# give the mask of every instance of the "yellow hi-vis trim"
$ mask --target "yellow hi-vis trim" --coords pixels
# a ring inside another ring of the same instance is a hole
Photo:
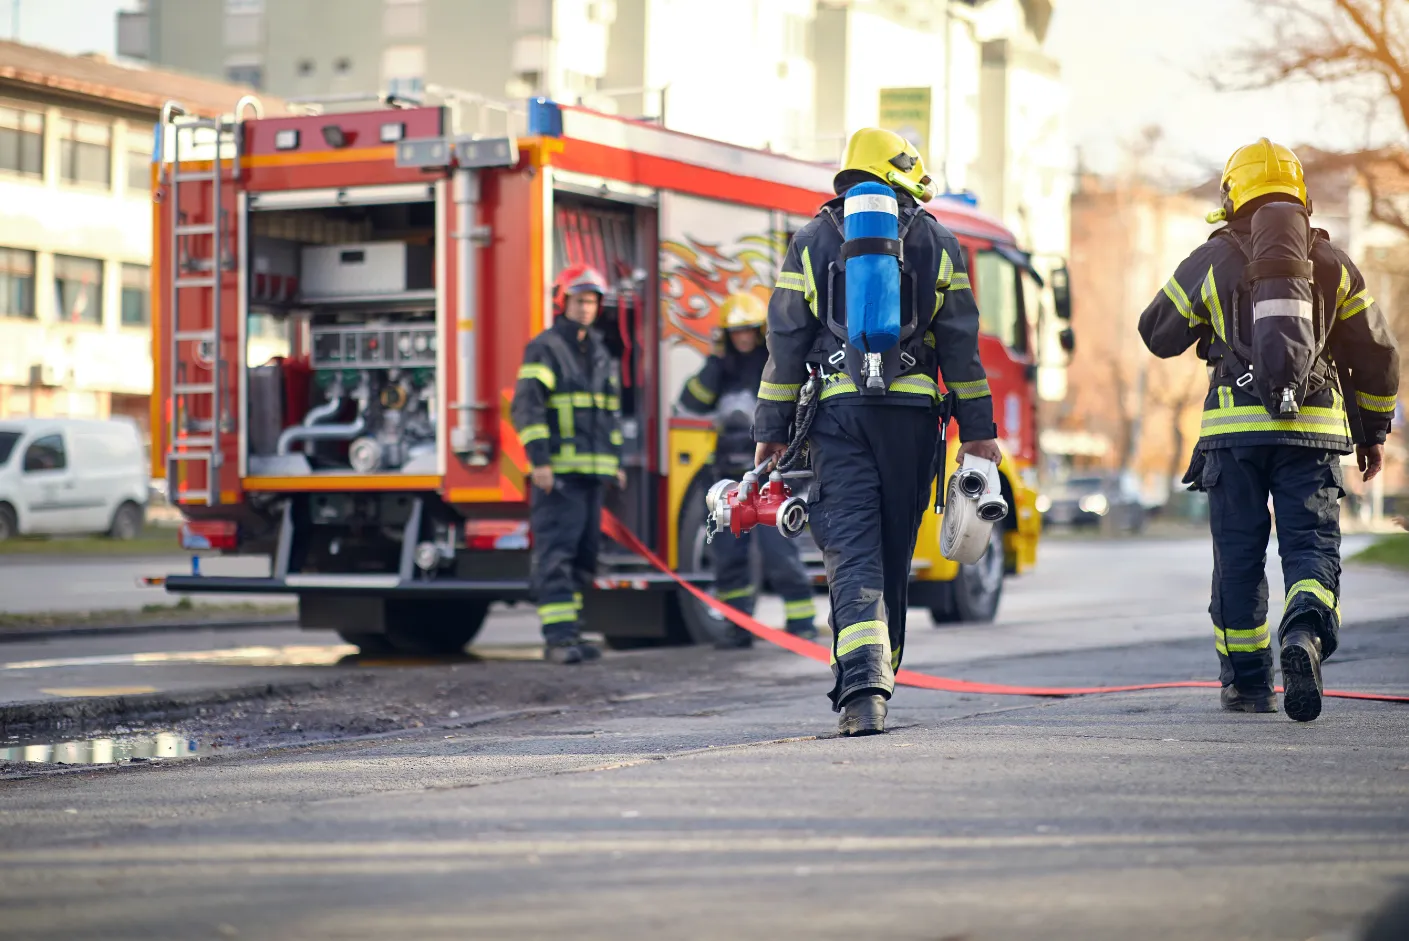
[[[537,609],[542,625],[555,624],[576,621],[578,613],[578,608],[575,602],[564,602],[539,605]]]
[[[1361,291],[1337,306],[1337,319],[1343,321],[1363,312],[1375,302],[1366,289]]]
[[[619,458],[615,455],[601,454],[578,454],[565,447],[559,454],[550,457],[550,467],[556,473],[607,476],[614,476],[620,468]]]
[[[891,657],[889,633],[886,621],[872,620],[856,623],[842,629],[837,633],[834,657],[839,658],[867,646],[879,646],[882,650],[882,659],[889,664]]]
[[[1218,386],[1217,391],[1218,407],[1220,410],[1234,407],[1234,400],[1231,388],[1226,386]]]
[[[1340,278],[1337,290],[1337,312],[1339,313],[1345,304],[1350,292],[1351,280],[1348,268],[1342,264],[1340,271]]]
[[[983,398],[992,395],[987,378],[971,382],[945,381],[948,388],[955,392],[960,400],[971,400]]]
[[[946,250],[942,249],[936,284],[936,289],[941,292],[950,286],[954,273],[954,267],[953,262]]]
[[[1270,634],[1268,625],[1265,621],[1260,627],[1249,629],[1237,629],[1225,630],[1215,627],[1215,644],[1217,652],[1224,655],[1231,653],[1252,653],[1270,648]]]
[[[1327,607],[1339,614],[1339,607],[1337,597],[1332,591],[1313,579],[1304,579],[1292,585],[1287,591],[1285,604],[1289,606],[1297,594],[1309,593]]]
[[[816,281],[810,257],[810,251],[809,247],[804,247],[801,256],[804,278],[804,296],[814,317],[819,317],[818,309]]]
[[[624,437],[622,431],[618,429],[613,429],[609,434],[609,441],[612,445],[621,446],[624,442]]]
[[[948,288],[949,291],[966,290],[971,290],[971,284],[969,275],[965,272],[957,272],[952,275]]]
[[[1192,306],[1185,292],[1174,277],[1171,277],[1162,290],[1174,305],[1179,313],[1187,320],[1193,320]]]
[[[757,397],[762,400],[780,402],[795,402],[799,397],[801,384],[781,384],[761,381]]]
[[[806,282],[801,272],[792,272],[784,271],[779,274],[775,287],[776,289],[793,290],[802,293],[806,293]]]
[[[816,609],[813,600],[811,598],[785,602],[785,618],[790,621],[806,619],[810,620],[815,617]]]
[[[525,363],[518,369],[517,379],[522,380],[526,379],[539,381],[550,392],[556,388],[556,377],[548,365],[541,363]]]
[[[938,387],[936,382],[928,376],[919,375],[897,377],[887,389],[887,393],[924,395],[932,400],[938,397]],[[818,400],[823,400],[843,394],[853,394],[858,392],[857,387],[846,373],[835,373],[824,378],[824,388]]]
[[[692,377],[687,383],[687,389],[693,397],[702,404],[707,406],[713,404],[717,398],[717,393],[711,390],[702,383],[698,377]]]
[[[1202,413],[1201,436],[1206,438],[1230,434],[1253,432],[1285,432],[1350,438],[1350,428],[1343,408],[1305,407],[1295,419],[1274,418],[1261,406],[1238,406],[1234,407],[1210,409]]]
[[[583,607],[583,596],[581,592],[574,592],[573,600],[573,604],[576,609],[580,611]]]
[[[527,425],[518,431],[520,442],[525,445],[532,442],[547,439],[549,436],[549,430],[547,424],[536,424],[532,425]]]
[[[1201,297],[1213,320],[1212,326],[1218,336],[1226,341],[1225,324],[1224,314],[1219,296],[1213,267],[1211,265],[1201,287]],[[1192,325],[1208,323],[1196,314],[1191,303],[1185,315]]]
[[[750,586],[740,588],[732,589],[719,592],[715,596],[722,601],[730,601],[748,597],[752,597],[755,593],[754,587]]]
[[[1360,408],[1381,413],[1393,413],[1396,409],[1396,399],[1392,396],[1378,396],[1356,390],[1356,401]]]

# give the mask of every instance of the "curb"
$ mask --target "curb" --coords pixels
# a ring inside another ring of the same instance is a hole
[[[40,640],[50,638],[92,635],[119,635],[207,630],[225,630],[274,627],[298,627],[297,616],[281,615],[266,618],[248,617],[236,620],[160,621],[141,623],[101,625],[80,625],[26,628],[11,630],[0,629],[0,643]]]
[[[33,733],[82,727],[90,722],[120,720],[133,721],[159,717],[165,720],[180,718],[196,708],[298,694],[334,688],[351,681],[353,675],[327,679],[253,684],[244,686],[161,692],[145,694],[77,698],[0,705],[0,734]]]

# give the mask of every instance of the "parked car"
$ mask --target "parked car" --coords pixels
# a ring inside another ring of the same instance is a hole
[[[1132,482],[1116,474],[1071,478],[1038,497],[1038,510],[1043,516],[1044,525],[1100,526],[1103,522],[1119,531],[1139,532],[1146,523],[1146,511]]]
[[[19,535],[106,534],[117,539],[134,539],[142,530],[148,498],[148,475],[139,428],[130,419],[98,420],[58,419],[0,419],[0,541]]]

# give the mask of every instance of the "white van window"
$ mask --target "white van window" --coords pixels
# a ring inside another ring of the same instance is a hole
[[[0,431],[0,468],[9,462],[8,461],[13,451],[21,436],[19,432]]]
[[[66,468],[66,455],[61,435],[52,435],[38,439],[27,448],[24,458],[23,467],[24,472],[54,470],[60,470]]]

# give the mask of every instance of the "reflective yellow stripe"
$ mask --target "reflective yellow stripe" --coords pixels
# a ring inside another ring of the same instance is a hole
[[[801,384],[781,384],[762,381],[759,386],[758,397],[762,400],[780,402],[795,402],[799,397]]]
[[[623,433],[619,430],[612,430],[609,434],[609,440],[611,444],[619,446],[624,443]]]
[[[972,400],[992,395],[989,384],[986,378],[981,380],[967,382],[953,381],[947,381],[946,385],[962,400]]]
[[[578,614],[578,606],[573,602],[564,602],[540,605],[536,608],[542,624],[553,624],[576,621]]]
[[[751,585],[746,587],[727,590],[717,593],[716,596],[720,601],[728,601],[748,597],[752,597],[756,591]]]
[[[1375,301],[1369,295],[1367,290],[1363,290],[1337,306],[1337,315],[1339,320],[1346,320],[1366,310]]]
[[[573,603],[575,608],[580,611],[583,606],[583,596],[581,592],[574,592]]]
[[[1192,320],[1192,306],[1185,291],[1172,276],[1162,290],[1175,306],[1179,313],[1187,320]]]
[[[936,285],[937,290],[942,291],[949,286],[954,274],[954,269],[953,262],[946,250],[942,249]]]
[[[924,344],[931,348],[936,348],[936,339],[933,332],[926,332],[923,339]]]
[[[888,662],[890,658],[890,645],[888,627],[884,621],[874,620],[856,623],[841,629],[836,636],[835,655],[837,659],[866,646],[880,646],[883,651],[883,659]]]
[[[810,619],[815,617],[816,609],[814,603],[811,599],[804,599],[785,603],[785,615],[788,620]]]
[[[817,290],[815,277],[811,261],[809,248],[804,247],[801,256],[804,272],[804,294],[814,318],[818,317]]]
[[[1201,435],[1206,437],[1247,432],[1290,432],[1347,437],[1351,435],[1344,408],[1305,407],[1295,419],[1274,418],[1261,406],[1239,406],[1210,409],[1203,413]]]
[[[1226,386],[1219,386],[1217,389],[1218,409],[1225,409],[1232,408],[1234,400],[1231,388]]]
[[[717,394],[709,389],[700,381],[698,377],[692,377],[687,383],[686,388],[693,397],[702,404],[707,406],[713,404],[717,398]]]
[[[607,393],[597,393],[592,395],[592,404],[597,408],[602,410],[614,412],[620,410],[620,401],[618,395]]]
[[[525,363],[518,369],[517,378],[521,380],[525,379],[538,381],[550,392],[556,387],[556,378],[550,367],[541,363]]]
[[[1379,396],[1361,392],[1357,390],[1356,395],[1356,401],[1360,408],[1381,413],[1393,413],[1396,408],[1396,399],[1391,396]]]
[[[933,379],[922,375],[901,376],[891,383],[887,390],[888,393],[923,395],[932,398],[938,397],[938,387]],[[857,393],[857,388],[849,376],[843,373],[828,375],[824,381],[824,388],[818,400],[824,400],[837,395]]]
[[[1336,596],[1332,591],[1313,579],[1304,579],[1294,584],[1288,591],[1286,597],[1286,604],[1290,605],[1297,594],[1307,593],[1311,594],[1329,608],[1337,609],[1338,605]]]
[[[550,467],[557,473],[580,474],[607,476],[616,475],[620,465],[619,459],[616,455],[593,454],[578,454],[565,447],[562,451],[550,458]]]
[[[832,396],[847,393],[857,393],[857,388],[848,375],[841,373],[828,375],[824,380],[824,387],[818,400],[824,400]]]
[[[963,290],[967,290],[971,289],[971,284],[969,276],[966,272],[957,272],[952,275],[948,288],[949,291]]]
[[[1268,625],[1265,621],[1260,627],[1249,629],[1222,630],[1215,627],[1215,644],[1217,652],[1226,655],[1230,653],[1252,653],[1270,648],[1270,634]]]
[[[1201,287],[1201,296],[1213,319],[1213,327],[1217,335],[1221,338],[1225,338],[1225,323],[1223,311],[1217,288],[1213,267],[1211,265]],[[1191,303],[1185,315],[1192,325],[1208,323],[1195,313]]]
[[[1337,311],[1338,313],[1345,304],[1350,290],[1351,280],[1348,268],[1342,264],[1340,278],[1337,291]]]
[[[526,426],[518,431],[520,442],[525,445],[532,442],[545,439],[549,437],[549,430],[547,424],[535,424]]]
[[[779,274],[775,287],[778,289],[793,290],[806,294],[806,282],[801,272],[792,272],[784,271]]]

